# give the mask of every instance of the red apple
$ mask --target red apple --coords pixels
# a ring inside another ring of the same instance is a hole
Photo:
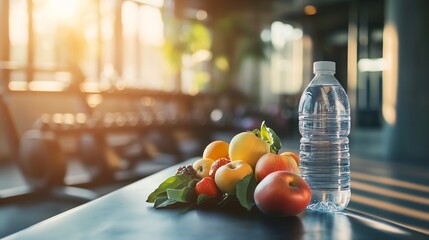
[[[300,162],[299,156],[293,152],[282,152],[284,153],[280,153],[280,155],[291,156],[296,162],[298,166]]]
[[[293,173],[286,171],[277,171],[266,176],[257,186],[254,193],[254,198],[256,206],[263,212],[270,215],[283,216],[287,216],[296,215],[304,210],[311,200],[311,190],[305,181],[299,176]]]
[[[268,154],[263,155],[258,161],[255,168],[255,175],[257,182],[259,182],[263,180],[267,175],[273,172],[284,170],[294,173],[298,174],[299,170],[298,166],[293,158],[293,157],[285,155],[279,155],[271,153],[266,153]]]

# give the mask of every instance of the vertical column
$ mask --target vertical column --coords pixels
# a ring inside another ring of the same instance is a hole
[[[353,1],[350,5],[349,15],[348,36],[348,70],[347,93],[349,98],[351,110],[351,114],[353,118],[357,118],[356,112],[357,106],[357,75],[358,43],[358,5],[357,1]],[[355,125],[355,121],[352,121],[353,126]]]
[[[116,0],[115,7],[114,31],[114,67],[120,77],[122,74],[123,55],[122,53],[123,47],[122,20],[122,5],[123,1],[121,0]]]
[[[27,4],[28,8],[27,10],[28,18],[28,47],[27,64],[26,68],[27,70],[26,75],[27,73],[27,82],[29,82],[33,80],[34,68],[34,47],[35,43],[34,39],[33,14],[33,8],[34,10],[33,0],[27,0]]]
[[[96,6],[95,6],[97,13],[97,59],[97,76],[99,77],[102,70],[103,60],[102,62],[103,56],[103,40],[101,22],[102,22],[101,7],[101,0],[96,0],[95,3]]]
[[[141,14],[141,9],[142,5],[141,4],[137,4],[138,12],[137,16],[138,18],[136,25],[135,47],[135,55],[134,55],[136,62],[136,75],[137,81],[141,82],[142,81],[141,77],[142,77],[141,71],[142,67],[141,68],[142,58],[142,47],[140,43],[140,36],[139,36],[141,33],[141,22],[140,18],[142,13]],[[145,79],[146,81],[149,79]]]
[[[429,138],[429,29],[429,15],[427,11],[429,7],[429,1],[423,0],[405,1],[387,0],[386,5],[386,19],[383,39],[384,43],[383,56],[386,63],[386,68],[383,74],[383,116],[386,122],[385,135],[388,158],[392,160],[397,159],[408,163],[412,162],[421,163],[428,160]]]
[[[1,89],[5,89],[7,88],[8,80],[8,70],[4,68],[5,66],[4,62],[9,60],[9,48],[10,44],[9,33],[9,0],[2,0],[0,3],[0,58],[0,91]]]
[[[6,138],[8,142],[8,147],[11,147],[7,151],[12,154],[11,158],[14,159],[16,158],[19,144],[19,137],[15,128],[14,123],[10,115],[10,112],[3,95],[3,90],[8,88],[9,76],[9,70],[7,64],[2,64],[10,60],[10,48],[9,25],[9,0],[0,0],[0,112],[2,120],[2,124],[4,124],[6,132],[0,134],[6,134]]]

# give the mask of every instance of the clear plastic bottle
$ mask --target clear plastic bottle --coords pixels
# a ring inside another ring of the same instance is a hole
[[[335,63],[326,61],[314,62],[314,72],[315,76],[304,91],[299,104],[299,130],[302,136],[300,147],[300,171],[301,175],[308,183],[312,191],[312,199],[307,209],[325,212],[340,211],[344,209],[348,204],[351,196],[350,181],[350,165],[349,142],[348,136],[350,132],[350,106],[348,97],[345,91],[334,76],[335,70]]]

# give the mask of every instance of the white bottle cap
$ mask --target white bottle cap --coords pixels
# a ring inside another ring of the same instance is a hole
[[[329,61],[317,61],[319,62],[314,62],[313,69],[313,73],[319,72],[322,71],[331,71],[335,72],[335,62]]]

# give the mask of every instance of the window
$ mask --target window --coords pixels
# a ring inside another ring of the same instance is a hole
[[[303,31],[299,28],[294,28],[293,26],[279,22],[274,22],[271,26],[271,41],[274,47],[274,51],[271,56],[271,92],[279,94],[287,94],[291,95],[296,94],[300,91],[303,83],[303,65],[302,67],[303,59]]]
[[[9,40],[0,41],[0,50],[8,48],[8,54],[0,58],[0,70],[7,72],[5,85],[12,91],[24,90],[59,91],[72,89],[77,90],[86,90],[86,86],[93,90],[100,90],[112,87],[126,87],[165,90],[171,90],[171,78],[165,74],[165,62],[162,48],[164,41],[163,21],[161,11],[163,0],[144,0],[139,1],[123,0],[116,1],[108,0],[73,0],[69,1],[49,0],[4,0],[9,9],[3,9],[9,16],[6,22],[8,29]]]

